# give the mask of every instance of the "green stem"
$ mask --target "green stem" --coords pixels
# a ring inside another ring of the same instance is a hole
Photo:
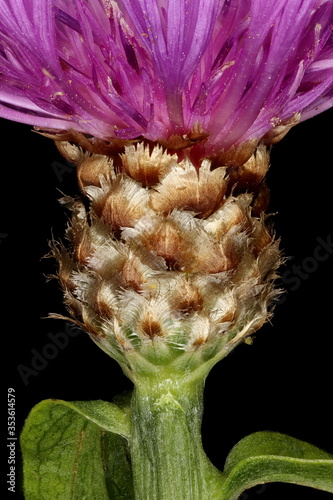
[[[203,402],[203,390],[204,382],[189,381],[184,377],[157,378],[141,380],[136,386],[132,401],[132,423],[131,454],[134,478],[135,500],[201,500],[218,498],[217,493],[221,489],[222,477],[221,473],[210,463],[203,450],[201,439],[201,425]]]

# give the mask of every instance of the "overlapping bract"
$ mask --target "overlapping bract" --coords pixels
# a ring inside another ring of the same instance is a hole
[[[186,136],[195,126],[209,135],[203,152],[209,154],[261,139],[269,131],[296,116],[303,120],[333,106],[333,0],[71,0],[0,0],[0,116],[46,129],[75,130],[103,139],[133,139],[138,137],[163,142],[173,135]]]
[[[275,288],[276,270],[281,262],[278,244],[269,228],[265,226],[265,216],[254,217],[251,205],[253,196],[247,193],[234,194],[233,181],[224,166],[211,170],[211,161],[204,159],[198,173],[194,165],[187,159],[179,162],[176,154],[171,156],[157,145],[151,153],[143,143],[127,147],[120,157],[121,169],[108,156],[88,154],[70,143],[60,142],[59,149],[63,156],[75,164],[85,201],[64,197],[61,202],[73,212],[66,238],[72,243],[67,251],[62,243],[53,245],[53,254],[59,262],[59,280],[64,291],[65,303],[74,321],[81,326],[102,349],[119,362],[129,376],[133,377],[133,355],[149,372],[154,366],[173,364],[173,369],[194,370],[206,362],[214,363],[226,356],[235,346],[246,340],[270,318],[272,299],[279,293]],[[269,158],[262,146],[243,168],[267,169]]]

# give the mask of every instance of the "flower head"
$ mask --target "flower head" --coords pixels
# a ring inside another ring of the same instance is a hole
[[[306,119],[330,107],[333,102],[333,0],[76,0],[0,0],[0,116],[36,126],[43,129],[74,130],[102,139],[130,140],[140,138],[185,147],[203,139],[204,153],[209,155],[247,144],[255,144],[266,135],[267,141],[275,141],[281,132],[281,127]]]

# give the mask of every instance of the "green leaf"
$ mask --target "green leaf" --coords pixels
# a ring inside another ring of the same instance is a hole
[[[129,436],[129,415],[114,404],[101,401],[79,402],[66,402],[58,400],[45,400],[34,407],[28,416],[21,435],[21,446],[23,458],[24,486],[25,500],[134,500],[132,474],[127,443],[123,436]]]
[[[122,409],[115,404],[99,400],[95,401],[88,401],[68,402],[57,400],[53,400],[55,403],[62,404],[72,409],[91,421],[95,423],[103,429],[109,432],[115,433],[127,438],[130,437],[130,418],[129,409]]]
[[[315,488],[333,493],[333,456],[328,453],[300,440],[282,434],[271,432],[259,432],[248,436],[239,442],[231,451],[226,461],[224,472],[226,478],[221,493],[221,500],[237,500],[243,491],[258,484],[270,482],[287,482]]]

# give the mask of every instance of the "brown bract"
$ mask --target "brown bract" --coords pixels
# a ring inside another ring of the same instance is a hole
[[[155,211],[166,215],[177,209],[186,210],[192,212],[197,216],[201,218],[207,217],[215,211],[222,203],[227,188],[226,169],[222,167],[211,172],[209,160],[203,161],[199,170],[194,169],[193,166],[188,159],[179,164],[175,164],[171,170],[161,179],[160,183],[155,189],[151,196],[151,206]]]
[[[299,123],[301,117],[301,113],[295,113],[292,117],[286,120],[281,121],[280,119],[272,120],[272,128],[265,135],[262,140],[263,143],[267,145],[272,145],[277,143],[284,138],[287,133],[296,125]]]
[[[260,327],[270,315],[269,305],[276,294],[274,282],[280,259],[278,246],[263,214],[258,216],[252,211],[257,198],[251,192],[263,183],[269,162],[269,153],[263,145],[259,146],[243,165],[228,167],[206,159],[198,166],[192,164],[189,158],[169,153],[158,144],[153,148],[145,143],[127,145],[117,158],[88,152],[73,144],[62,143],[59,148],[66,157],[77,164],[79,183],[85,202],[64,198],[62,202],[73,211],[67,235],[72,242],[68,252],[60,245],[53,251],[59,262],[59,279],[65,291],[65,301],[70,312],[80,325],[85,325],[88,332],[102,348],[131,370],[130,353],[136,352],[153,363],[194,351],[198,359],[220,358]]]

